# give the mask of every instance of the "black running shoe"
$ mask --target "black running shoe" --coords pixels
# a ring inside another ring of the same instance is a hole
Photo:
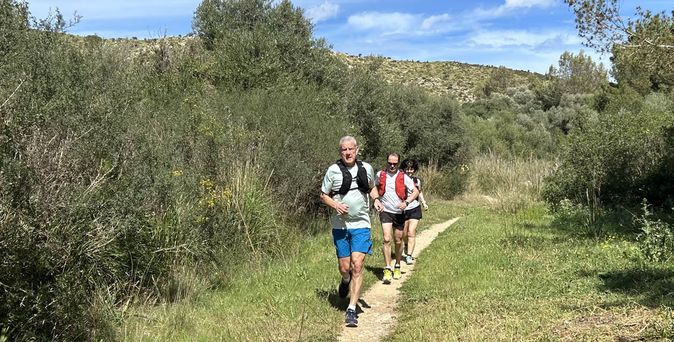
[[[340,282],[338,289],[338,294],[341,298],[345,298],[348,294],[349,293],[351,277],[350,276],[349,281],[346,282],[342,279]]]
[[[345,322],[347,327],[357,327],[358,325],[357,315],[356,311],[351,309],[347,309],[345,318]]]

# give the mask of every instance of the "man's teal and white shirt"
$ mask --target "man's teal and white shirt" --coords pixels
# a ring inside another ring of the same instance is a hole
[[[363,193],[358,189],[357,180],[358,165],[356,163],[348,169],[352,177],[352,183],[349,191],[344,196],[337,193],[341,187],[343,178],[342,172],[336,163],[329,167],[324,177],[322,184],[321,191],[326,194],[335,194],[331,197],[336,201],[348,205],[349,209],[347,214],[341,215],[333,214],[330,219],[331,225],[333,229],[371,228],[369,212],[370,202],[369,193]],[[361,162],[366,172],[370,189],[374,186],[374,172],[372,167],[369,163]]]

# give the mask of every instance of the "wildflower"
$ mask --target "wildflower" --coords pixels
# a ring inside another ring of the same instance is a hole
[[[213,183],[210,179],[202,179],[200,183],[202,187],[206,189],[210,189],[213,188],[214,184]]]
[[[175,177],[179,177],[183,175],[183,171],[179,169],[172,171],[172,175]]]

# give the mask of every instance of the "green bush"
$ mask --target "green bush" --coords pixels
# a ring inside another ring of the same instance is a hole
[[[642,207],[643,214],[636,219],[636,224],[639,228],[640,232],[637,238],[640,251],[645,259],[652,262],[664,262],[670,260],[674,255],[674,227],[661,219],[655,219],[654,214],[649,208],[648,204],[644,200]]]
[[[625,110],[601,113],[596,122],[588,121],[585,127],[572,133],[568,148],[563,155],[560,167],[548,180],[545,192],[546,199],[551,203],[557,203],[566,197],[576,203],[584,203],[591,206],[599,206],[603,203],[638,203],[641,198],[654,199],[671,198],[671,194],[662,193],[660,188],[653,187],[653,179],[660,179],[656,175],[661,175],[663,165],[669,162],[671,147],[668,143],[667,132],[674,122],[673,102],[660,94],[653,94],[644,99],[639,112],[629,112]]]

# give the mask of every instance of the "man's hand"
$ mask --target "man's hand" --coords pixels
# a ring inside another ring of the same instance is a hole
[[[422,204],[422,205],[424,209],[424,210],[428,210],[428,206],[426,202],[424,201]]]
[[[349,206],[343,203],[337,202],[335,208],[336,212],[337,210],[338,215],[343,215],[347,213],[348,213]]]
[[[384,207],[380,200],[379,199],[375,199],[377,200],[374,200],[374,207],[379,213],[383,212],[384,208]]]

